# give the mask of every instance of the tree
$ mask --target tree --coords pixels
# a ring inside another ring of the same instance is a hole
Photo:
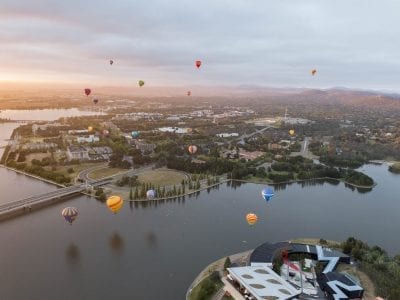
[[[231,266],[231,261],[229,256],[227,256],[225,261],[224,264],[224,270],[225,270]]]
[[[130,190],[129,199],[132,200],[133,200],[133,194],[132,187],[131,185]]]

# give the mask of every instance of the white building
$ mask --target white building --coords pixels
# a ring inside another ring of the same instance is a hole
[[[88,151],[85,147],[79,146],[69,146],[67,147],[67,151],[66,153],[68,161],[75,160],[89,160],[89,155]]]
[[[285,300],[290,299],[294,299],[302,292],[296,289],[282,278],[266,265],[262,266],[259,265],[255,266],[250,266],[230,268],[227,269],[229,273],[228,279],[235,282],[245,289],[243,292],[253,299],[261,300],[268,299]]]
[[[90,136],[81,136],[77,137],[77,142],[80,143],[89,143],[98,142],[100,140],[98,136],[92,135],[88,135]]]
[[[217,137],[223,137],[221,138],[232,137],[237,137],[240,135],[237,133],[219,133],[221,134],[216,134]]]

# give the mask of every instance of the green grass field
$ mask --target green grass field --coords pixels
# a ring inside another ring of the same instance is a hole
[[[138,179],[140,182],[151,183],[155,185],[165,185],[180,184],[182,180],[182,179],[186,179],[186,177],[183,173],[172,170],[155,170],[153,171],[147,171],[138,175]]]
[[[89,177],[93,179],[99,179],[115,175],[119,173],[126,172],[127,170],[128,169],[114,168],[102,168],[104,169],[95,170],[89,174]]]

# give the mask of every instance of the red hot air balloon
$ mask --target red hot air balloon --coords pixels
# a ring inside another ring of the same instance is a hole
[[[202,63],[200,60],[196,60],[195,64],[197,68],[201,68],[200,67]]]
[[[89,96],[91,92],[91,89],[87,88],[85,88],[84,91],[87,97],[88,96]]]

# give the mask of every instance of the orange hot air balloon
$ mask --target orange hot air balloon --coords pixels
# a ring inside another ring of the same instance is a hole
[[[123,205],[123,201],[121,197],[117,196],[110,196],[107,200],[106,205],[107,203],[108,208],[115,214],[116,213],[121,209]]]
[[[290,129],[289,132],[290,135],[294,135],[295,134],[295,130],[294,129]]]
[[[202,63],[202,61],[198,60],[196,60],[195,64],[197,68],[201,68],[200,67]]]
[[[89,126],[88,129],[89,132],[93,131],[93,127],[91,126]]]
[[[87,88],[85,88],[84,91],[87,97],[88,96],[89,96],[91,92],[91,89]]]
[[[189,153],[194,154],[197,152],[197,146],[193,145],[190,145],[188,148]]]
[[[249,213],[246,215],[246,219],[249,225],[252,226],[258,221],[258,218],[256,214],[252,213]]]
[[[310,70],[312,71],[310,72],[313,77],[316,73],[318,71],[316,69],[312,69],[314,70]]]

